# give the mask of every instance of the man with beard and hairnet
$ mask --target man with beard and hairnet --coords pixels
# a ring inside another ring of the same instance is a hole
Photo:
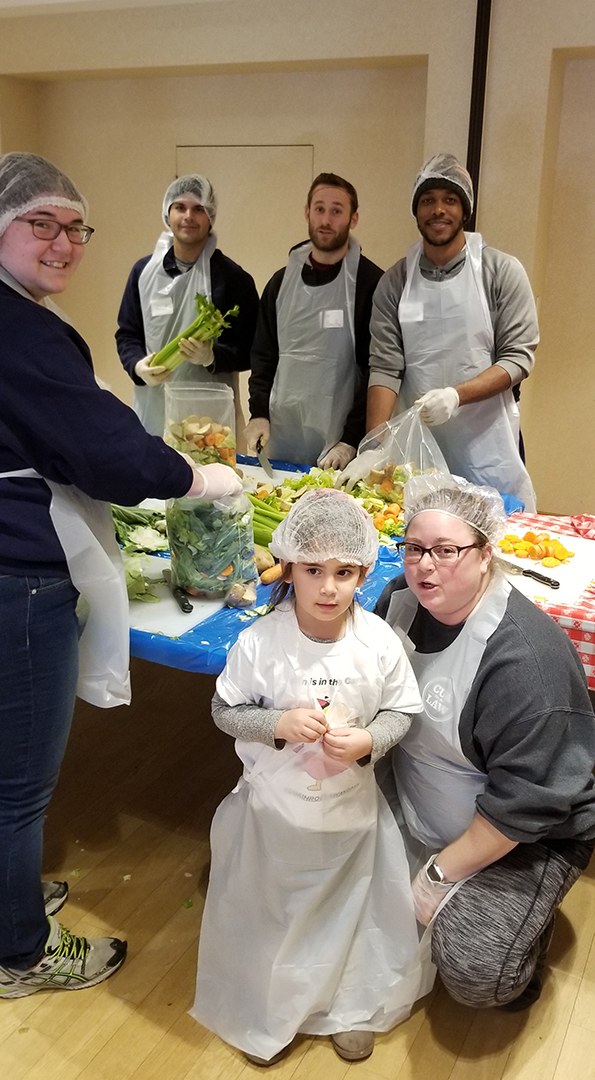
[[[368,400],[368,430],[388,420],[396,409],[403,411],[420,402],[422,420],[430,425],[451,470],[469,480],[521,498],[527,510],[535,511],[535,493],[519,452],[519,418],[514,389],[531,372],[539,336],[536,309],[528,277],[518,260],[485,244],[480,234],[463,231],[473,211],[474,192],[470,175],[452,154],[438,154],[425,164],[414,183],[411,208],[422,237],[406,255],[386,272],[375,293],[371,325],[371,346]]]
[[[251,419],[246,431],[248,451],[253,453],[260,439],[269,457],[296,463],[343,469],[355,455],[357,446],[365,432],[365,408],[370,338],[369,327],[373,293],[383,271],[362,255],[360,246],[351,233],[358,221],[358,196],[353,185],[334,173],[320,173],[314,180],[309,190],[305,212],[310,239],[291,249],[287,266],[274,274],[263,291],[256,335],[251,357],[250,408]]]
[[[258,312],[258,296],[253,278],[217,248],[217,239],[213,230],[217,209],[217,199],[210,181],[202,175],[185,175],[170,183],[163,200],[162,215],[166,230],[160,236],[152,256],[146,256],[135,263],[129,276],[118,315],[117,347],[121,362],[135,384],[133,407],[150,434],[164,435],[164,393],[162,383],[168,379],[185,382],[224,382],[237,389],[234,373],[248,369],[250,353]],[[173,373],[160,366],[150,366],[151,357],[196,319],[195,296],[201,293],[224,313],[238,305],[239,313],[214,343],[183,339],[179,347],[186,360]]]

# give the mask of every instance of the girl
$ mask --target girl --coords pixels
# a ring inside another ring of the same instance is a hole
[[[236,749],[244,767],[242,779],[216,812],[212,829],[212,866],[201,937],[197,994],[191,1015],[258,1064],[268,1065],[279,1059],[297,1032],[331,1036],[336,1052],[346,1060],[360,1060],[372,1054],[375,1030],[386,1031],[406,1017],[420,990],[416,927],[406,859],[399,830],[375,782],[373,764],[406,733],[421,703],[411,668],[399,640],[379,619],[352,602],[376,556],[378,541],[371,519],[350,495],[320,488],[303,495],[274,533],[271,549],[280,559],[284,575],[274,598],[275,610],[246,629],[231,651],[212,704],[216,725],[237,738]]]

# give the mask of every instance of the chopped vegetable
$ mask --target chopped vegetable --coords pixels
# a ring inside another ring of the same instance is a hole
[[[184,498],[170,502],[166,510],[166,519],[171,551],[172,584],[185,588],[189,587],[211,595],[223,595],[234,583],[257,580],[251,522],[251,509],[247,500],[241,496],[224,502]]]
[[[139,507],[126,507],[112,504],[112,513],[116,535],[126,554],[133,553],[150,553],[156,551],[166,551],[168,547],[164,511],[158,511],[146,509]]]
[[[178,451],[188,454],[199,465],[215,463],[223,463],[234,467],[236,460],[236,445],[234,433],[229,426],[217,423],[207,416],[199,417],[193,414],[179,422],[167,419],[164,441]]]
[[[140,557],[124,558],[124,567],[128,597],[131,600],[139,600],[154,603],[159,602],[159,597],[154,594],[151,590],[153,585],[157,582],[148,580],[143,572],[142,560]]]
[[[498,543],[503,554],[512,555],[521,559],[529,558],[537,561],[541,560],[543,565],[550,568],[554,567],[574,557],[574,553],[566,549],[559,539],[552,538],[546,533],[535,534],[531,531],[527,531],[522,539],[515,534],[507,534]]]
[[[185,359],[178,349],[179,343],[182,338],[191,338],[201,341],[211,341],[217,339],[225,329],[231,325],[225,319],[239,314],[239,309],[237,305],[223,315],[216,307],[201,294],[197,293],[195,299],[195,304],[197,311],[197,317],[192,324],[154,355],[150,363],[150,367],[160,365],[171,371],[175,370]]]

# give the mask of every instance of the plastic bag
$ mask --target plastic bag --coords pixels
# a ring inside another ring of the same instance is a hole
[[[254,560],[254,547],[252,527],[252,506],[245,494],[237,495],[214,501],[186,498],[169,501],[166,506],[166,522],[171,554],[172,581],[175,587],[189,588],[213,598],[224,595],[236,582],[257,581],[257,573]]]
[[[340,475],[335,486],[345,486],[349,492],[363,482],[366,487],[384,487],[385,494],[390,494],[389,487],[398,494],[409,477],[432,471],[449,472],[442,453],[432,433],[420,418],[420,406],[415,406],[405,412],[380,425],[365,436],[358,448],[358,454]]]
[[[197,383],[187,384],[176,382],[165,385],[165,420],[164,441],[178,451],[189,454],[197,465],[223,462],[233,467],[236,461],[235,416],[233,391],[230,386],[220,383]]]

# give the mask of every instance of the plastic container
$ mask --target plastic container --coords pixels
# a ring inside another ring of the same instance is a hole
[[[244,493],[215,501],[187,498],[169,501],[166,505],[166,522],[171,554],[172,581],[175,586],[194,590],[199,594],[212,598],[223,597],[232,585],[258,579],[254,558],[254,544],[252,528],[252,506]]]
[[[234,395],[231,387],[222,383],[200,383],[186,384],[177,382],[165,385],[165,419],[164,441],[177,450],[189,454],[197,464],[224,463],[234,467],[236,463],[235,414]]]

